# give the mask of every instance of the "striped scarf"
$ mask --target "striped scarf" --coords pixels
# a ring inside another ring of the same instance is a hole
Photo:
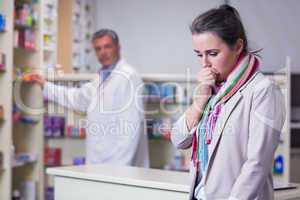
[[[241,55],[238,60],[236,66],[230,74],[225,82],[217,93],[210,98],[204,110],[203,114],[197,127],[197,129],[194,135],[193,140],[192,158],[194,165],[199,171],[199,163],[202,174],[205,173],[208,161],[208,146],[212,140],[212,134],[215,128],[216,123],[219,115],[222,109],[222,105],[224,105],[238,90],[254,73],[258,67],[259,63],[257,58],[252,54],[245,55]]]

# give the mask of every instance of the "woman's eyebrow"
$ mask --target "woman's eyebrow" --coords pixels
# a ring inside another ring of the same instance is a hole
[[[220,51],[217,49],[211,49],[204,51],[207,52],[209,52],[207,53],[214,51]]]
[[[209,49],[204,51],[206,52],[204,53],[209,53],[213,51],[220,51],[217,49]],[[198,50],[194,49],[194,52],[200,54],[198,53],[202,53]]]

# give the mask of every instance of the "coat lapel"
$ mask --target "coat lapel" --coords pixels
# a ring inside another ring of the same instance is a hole
[[[207,169],[203,177],[205,181],[206,182],[211,166],[213,160],[215,156],[215,152],[218,145],[220,141],[223,131],[228,120],[232,112],[242,97],[242,90],[261,72],[257,71],[252,76],[237,92],[237,93],[232,96],[225,104],[222,109],[221,114],[217,122],[215,131],[213,134],[214,139],[213,139],[211,155],[209,158],[207,166]]]
[[[96,83],[94,84],[98,87],[96,88],[100,88],[100,92],[101,90],[103,94],[104,88],[108,83],[109,82],[111,82],[111,80],[116,78],[118,74],[122,72],[122,66],[126,64],[126,62],[122,59],[120,59],[115,67],[107,79],[104,81],[100,75],[98,75],[98,79]]]
[[[209,158],[206,171],[203,178],[205,178],[204,179],[206,183],[207,176],[209,172],[211,163],[214,158],[215,152],[220,140],[223,133],[224,128],[232,112],[242,97],[242,96],[239,90],[235,95],[234,95],[225,103],[223,107],[215,128],[215,132],[213,134],[214,139],[213,139],[211,155]]]

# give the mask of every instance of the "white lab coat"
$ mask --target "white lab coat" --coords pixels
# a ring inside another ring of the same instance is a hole
[[[147,135],[144,127],[144,114],[143,103],[141,94],[143,86],[141,78],[136,71],[123,60],[120,60],[108,78],[103,82],[98,74],[93,82],[84,84],[81,88],[69,88],[55,85],[49,82],[45,84],[43,93],[48,99],[68,108],[81,111],[87,114],[85,126],[87,134],[86,143],[86,158],[87,164],[99,164],[101,163],[149,167],[149,159]]]

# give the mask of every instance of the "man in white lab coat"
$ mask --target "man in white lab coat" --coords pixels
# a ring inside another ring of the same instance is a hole
[[[143,105],[141,96],[142,88],[142,80],[136,71],[121,58],[119,40],[117,35],[114,31],[107,29],[103,29],[93,34],[92,43],[97,57],[102,66],[97,77],[95,80],[82,86],[81,88],[68,88],[56,85],[46,81],[41,75],[35,74],[32,78],[43,86],[43,94],[50,100],[68,108],[81,111],[86,112],[87,116],[85,126],[87,134],[86,143],[86,158],[87,164],[108,164],[127,165],[145,167],[149,166],[148,144],[147,137],[143,127],[144,120]]]

